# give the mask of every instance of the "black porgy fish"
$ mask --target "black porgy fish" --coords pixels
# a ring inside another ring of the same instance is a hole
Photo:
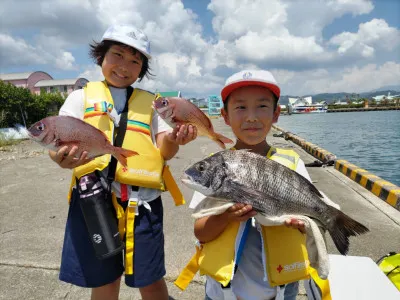
[[[302,176],[294,171],[272,160],[246,150],[224,150],[194,164],[185,170],[182,182],[193,189],[207,196],[231,202],[250,204],[256,212],[269,216],[279,216],[287,214],[305,215],[320,221],[329,232],[339,252],[344,255],[349,251],[349,236],[354,236],[368,232],[368,228],[354,220],[341,211],[325,203],[322,199],[323,197],[315,186]]]

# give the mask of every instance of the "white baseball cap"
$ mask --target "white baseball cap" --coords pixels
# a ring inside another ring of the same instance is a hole
[[[268,88],[279,100],[280,94],[280,89],[275,79],[271,73],[267,71],[261,70],[244,70],[234,74],[227,79],[224,87],[221,92],[222,101],[224,102],[229,95],[236,89],[244,86],[248,86],[252,85],[261,86]]]
[[[149,59],[151,59],[150,48],[150,43],[145,33],[144,33],[133,25],[123,24],[113,25],[108,28],[104,34],[101,40],[110,40],[119,42],[127,45],[132,47],[136,49],[143,54]]]

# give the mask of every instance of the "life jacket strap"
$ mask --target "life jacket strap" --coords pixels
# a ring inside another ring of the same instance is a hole
[[[179,206],[185,204],[185,200],[176,182],[173,177],[168,165],[165,165],[163,169],[163,174],[162,174],[166,187],[166,188],[170,193],[174,201],[176,206]]]
[[[330,289],[329,280],[327,279],[321,279],[318,274],[317,270],[309,266],[308,268],[309,274],[319,288],[321,292],[321,299],[324,300],[332,300]]]
[[[192,257],[189,262],[183,270],[175,281],[174,284],[183,291],[184,290],[186,289],[189,284],[193,279],[195,275],[199,270],[199,267],[200,247],[196,246],[196,252]]]
[[[137,208],[138,210],[138,202],[134,200],[130,199],[128,205],[126,209],[126,240],[125,263],[125,274],[128,275],[132,275],[133,273],[133,269],[134,241],[134,224]]]

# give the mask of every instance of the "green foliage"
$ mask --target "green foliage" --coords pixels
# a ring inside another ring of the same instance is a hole
[[[336,109],[353,108],[363,108],[364,106],[363,102],[362,104],[355,104],[349,103],[351,104],[343,105],[336,105],[330,104],[328,105],[328,109]]]
[[[9,83],[6,83],[0,80],[0,128],[9,127],[13,127],[18,123],[24,125],[24,118],[27,127],[28,127],[37,121],[50,115],[54,115],[58,113],[58,111],[65,100],[65,95],[61,95],[60,93],[46,93],[39,95],[31,93],[29,89],[25,88],[17,87]]]

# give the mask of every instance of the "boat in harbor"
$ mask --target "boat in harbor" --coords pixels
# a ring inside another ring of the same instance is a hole
[[[291,114],[297,114],[318,113],[326,113],[328,110],[328,105],[325,101],[317,103],[312,103],[312,98],[310,95],[309,97],[289,98],[288,109],[288,113]]]

